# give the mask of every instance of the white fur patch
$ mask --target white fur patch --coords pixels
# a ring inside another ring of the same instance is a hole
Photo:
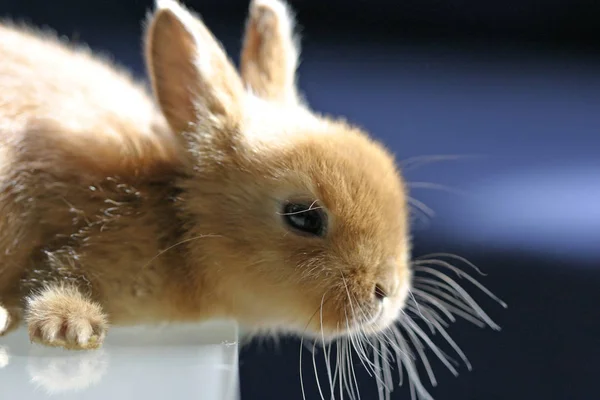
[[[9,319],[9,315],[7,310],[0,306],[0,333],[4,332],[8,327]]]
[[[323,122],[312,114],[302,106],[294,105],[289,105],[271,102],[264,100],[251,93],[247,93],[245,97],[244,109],[246,115],[243,132],[249,144],[258,146],[262,145],[275,146],[288,142],[296,137],[310,133],[326,133],[327,131]]]

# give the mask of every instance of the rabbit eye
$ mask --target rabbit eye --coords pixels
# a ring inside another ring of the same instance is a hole
[[[313,204],[289,203],[284,206],[282,215],[284,220],[289,227],[301,233],[316,236],[323,236],[326,228],[326,215],[320,207]]]

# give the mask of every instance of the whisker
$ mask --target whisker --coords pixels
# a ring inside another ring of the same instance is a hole
[[[336,358],[335,361],[335,367],[332,381],[334,382],[334,387],[331,388],[331,399],[334,400],[335,396],[335,385],[337,380],[339,379],[340,399],[341,400],[343,399],[342,389],[344,387],[342,383],[344,379],[344,371],[341,367],[342,363],[340,348],[345,339],[343,337],[339,337],[335,339]],[[337,329],[339,332],[339,322],[337,325]],[[331,347],[330,350],[331,353]]]
[[[379,400],[390,400],[394,386],[393,369],[398,367],[398,383],[401,387],[407,381],[412,400],[434,400],[423,384],[417,362],[421,363],[431,385],[436,387],[438,383],[429,351],[456,377],[459,366],[463,363],[470,371],[472,367],[464,352],[452,338],[447,329],[460,318],[480,327],[499,328],[474,299],[450,274],[455,274],[506,308],[506,304],[472,276],[451,263],[453,259],[473,269],[477,274],[484,275],[477,266],[462,257],[448,253],[435,253],[417,258],[413,261],[414,276],[408,299],[397,320],[397,324],[379,331],[361,321],[371,321],[373,311],[361,305],[341,270],[341,276],[349,307],[344,310],[347,335],[335,343],[337,350],[336,365],[332,380],[330,365],[326,365],[333,397],[335,384],[340,384],[339,395],[342,399],[344,395],[343,385],[348,397],[353,400],[361,396],[352,356],[355,352],[360,362],[370,376],[375,377]],[[455,360],[435,343],[436,334],[451,348],[450,355],[459,355]],[[421,202],[413,202],[419,210]],[[330,347],[326,359],[330,360]]]
[[[431,382],[432,386],[437,386],[437,381],[433,372],[427,356],[424,351],[424,347],[422,343],[416,335],[412,326],[407,326],[403,324],[403,326],[419,356],[419,359],[423,364]],[[405,319],[410,320],[409,318],[405,316]]]
[[[368,340],[364,340],[361,336],[350,335],[352,343],[355,350],[359,356],[359,360],[371,378],[375,373],[375,366],[368,356],[367,350],[362,343]]]
[[[390,328],[392,335],[396,341],[396,345],[394,348],[396,358],[396,362],[398,366],[399,380],[399,386],[403,385],[404,378],[403,369],[403,361],[406,357],[410,357],[410,355],[403,353],[400,342],[403,340],[400,333],[398,328],[394,324]]]
[[[353,388],[348,380],[349,376],[346,370],[347,363],[346,354],[346,349],[347,345],[345,340],[341,340],[338,344],[338,365],[341,371],[339,385],[340,383],[340,398],[344,397],[343,396],[343,390],[345,387],[347,392],[351,399],[355,399],[353,392]]]
[[[450,363],[451,358],[440,349],[429,337],[410,317],[406,316],[405,320],[408,324],[408,331],[412,331],[422,339],[428,346],[438,358],[448,369],[454,376],[458,376],[458,372],[451,362]]]
[[[312,357],[314,372],[316,381],[320,396],[321,400],[325,400],[325,399],[321,386],[316,362],[315,355],[314,351],[317,343],[313,343],[313,350]]]
[[[304,210],[296,211],[298,212],[284,213],[276,212],[276,214],[284,216],[287,215],[294,215],[307,212],[313,210],[320,209],[324,208],[322,206],[314,207],[313,206],[318,203],[318,200],[314,200],[308,208],[309,209]]]
[[[173,249],[174,248],[186,243],[196,240],[204,238],[213,237],[223,237],[222,235],[206,234],[202,235],[199,235],[191,238],[185,239],[172,245],[161,251],[147,262],[142,268],[142,269],[146,269],[152,262],[165,253]]]
[[[306,396],[303,378],[302,362],[303,358],[303,350],[305,333],[312,320],[319,311],[319,308],[317,308],[307,323],[305,327],[301,336],[301,340],[299,348],[299,375],[303,400],[306,400]],[[313,361],[314,359],[314,352],[313,353]],[[312,349],[314,350],[314,344]]]
[[[382,341],[380,341],[380,349],[384,356],[382,359],[383,369],[384,380],[389,390],[386,391],[386,400],[390,400],[390,394],[393,390],[393,379],[391,373],[391,367],[389,357],[389,353],[388,346]]]
[[[497,331],[499,328],[477,303],[457,281],[434,267],[439,267],[454,273],[460,278],[467,281],[504,307],[507,305],[473,277],[442,258],[459,261],[471,268],[479,274],[484,275],[474,264],[462,257],[447,253],[437,253],[417,258],[413,261],[414,275],[412,288],[409,292],[409,300],[398,319],[398,326],[393,326],[389,329],[393,335],[391,339],[386,335],[381,335],[380,348],[384,359],[389,352],[384,346],[384,339],[394,349],[400,386],[404,381],[404,370],[407,374],[410,394],[413,400],[418,399],[433,400],[421,382],[416,364],[417,359],[422,363],[432,385],[437,386],[437,380],[425,351],[430,349],[452,374],[457,376],[459,363],[437,346],[429,335],[413,319],[407,312],[414,313],[429,329],[432,335],[439,334],[459,357],[468,369],[472,369],[470,362],[460,347],[452,338],[446,329],[459,317],[480,327],[489,326]],[[384,366],[384,382],[389,383],[389,372]],[[408,341],[403,337],[406,333]],[[378,360],[378,368],[382,369]],[[417,354],[412,354],[411,349]]]
[[[416,295],[426,303],[434,305],[443,312],[451,322],[455,322],[454,314],[466,319],[475,318],[476,320],[481,321],[481,319],[479,315],[463,301],[435,287],[431,286],[426,283],[419,283],[414,286]]]
[[[437,259],[444,257],[456,260],[461,262],[468,266],[476,271],[479,275],[486,276],[486,274],[481,271],[476,265],[465,258],[455,254],[442,252],[437,253],[431,253],[416,258],[415,260],[416,262],[424,260]]]
[[[468,370],[472,370],[472,366],[470,362],[462,350],[450,336],[447,332],[445,328],[436,321],[432,322],[436,325],[437,330],[444,338],[447,342],[461,358]],[[446,356],[449,361],[454,361],[453,360]],[[455,365],[458,365],[458,363],[454,362]]]
[[[449,311],[449,307],[453,307],[429,294],[424,290],[414,290],[420,288],[416,285],[413,289],[416,296],[422,298],[425,303],[428,303],[434,306],[442,312],[451,322],[455,322],[456,320],[452,313]],[[424,316],[420,308],[426,309],[428,308],[426,304],[421,304],[419,307],[417,301],[415,297],[413,296],[414,305],[411,304],[409,307],[413,308],[418,315],[423,318]],[[424,318],[424,321],[431,322]],[[428,309],[431,311],[431,308]]]
[[[304,342],[304,336],[302,336],[301,339],[300,349],[299,358],[299,375],[300,379],[302,396],[303,400],[306,400],[306,396],[305,391],[303,379],[302,360],[303,349],[302,349]]]
[[[404,172],[424,166],[432,163],[444,161],[452,161],[464,159],[480,158],[483,156],[471,155],[430,155],[428,156],[420,156],[408,158],[403,161],[399,162],[401,168]]]
[[[295,215],[308,212],[313,210],[320,209],[324,208],[320,206],[316,207],[312,207],[312,206],[307,209],[294,212],[284,213],[277,212],[276,214],[283,216],[291,215]]]
[[[346,324],[352,346],[356,351],[363,366],[370,376],[374,376],[376,378],[378,387],[383,383],[379,375],[379,368],[377,363],[378,359],[377,350],[368,339],[364,341],[374,349],[374,363],[370,360],[366,353],[366,351],[362,345],[362,341],[360,337],[355,337],[350,331],[347,315],[346,313]],[[342,271],[340,271],[350,306],[353,317],[355,319],[355,311],[352,299],[352,296],[348,288],[346,280]],[[355,371],[351,361],[352,353],[348,352],[347,362],[351,365],[352,377],[356,386],[359,400],[360,398],[360,394]],[[359,307],[359,309],[364,316],[364,310]],[[354,398],[353,393],[352,396]]]
[[[412,189],[427,189],[444,191],[453,194],[461,196],[466,196],[467,192],[444,185],[428,182],[418,182],[414,181],[412,182],[406,182],[406,186]]]
[[[447,268],[451,270],[457,274],[461,278],[465,278],[483,292],[498,303],[504,308],[507,308],[507,304],[500,299],[495,295],[488,289],[475,279],[468,274],[462,271],[458,268],[449,263],[442,260],[436,259],[429,259],[425,260],[419,260],[417,264],[418,266],[425,265],[435,265]]]
[[[411,399],[416,400],[418,392],[419,396],[425,400],[434,400],[422,384],[420,380],[419,375],[414,362],[412,358],[408,357],[409,358],[403,358],[404,362],[404,366],[408,376],[409,389],[411,394]],[[398,334],[400,348],[403,349],[404,354],[408,354],[410,353],[407,342],[402,336],[398,329],[395,325],[392,329],[397,330],[397,336]]]
[[[465,302],[461,295],[456,290],[454,287],[443,281],[441,281],[430,276],[430,274],[422,274],[424,275],[415,276],[413,286],[421,288],[428,288],[434,290],[441,293],[445,293],[449,298],[454,300],[453,304],[459,305],[460,304],[469,309],[470,309],[469,305]]]
[[[376,369],[376,374],[375,374],[377,381],[378,396],[379,400],[384,400],[384,391],[387,387],[385,383],[381,377],[381,371],[380,358],[375,354],[374,353],[373,361],[375,365]]]
[[[415,289],[421,289],[414,292],[425,301],[436,305],[440,310],[444,310],[452,317],[450,322],[455,322],[455,318],[452,314],[459,316],[479,327],[484,327],[488,325],[476,312],[463,302],[441,291],[425,285],[416,285]],[[439,297],[446,299],[450,302],[457,304],[457,307],[445,301],[440,299]],[[432,293],[431,297],[428,293]],[[437,300],[434,296],[438,296]]]
[[[411,296],[413,300],[418,312],[422,318],[422,319],[426,321],[426,319],[421,313],[419,309],[419,304],[416,300],[414,296],[414,294],[412,290],[410,290],[408,291],[410,298]]]
[[[358,347],[355,341],[359,340],[359,338],[356,338],[354,334],[350,333],[349,334],[350,343],[358,355],[360,361],[365,369],[369,375],[369,376],[373,376],[371,374],[370,368],[367,367],[364,360],[368,362],[370,361],[368,358],[364,349],[360,344],[360,341]],[[347,313],[346,316],[346,322],[347,330],[350,331],[350,328],[348,322]],[[351,301],[350,304],[352,304]]]
[[[355,389],[356,387],[356,391],[358,399],[360,400],[360,392],[356,375],[354,364],[352,361],[352,356],[350,344],[348,342],[346,353],[347,351],[347,360],[348,368],[351,372],[350,371],[354,384]],[[353,392],[354,394],[354,389]]]
[[[333,392],[334,387],[333,382],[331,370],[330,358],[330,354],[331,346],[328,353],[327,348],[325,342],[323,324],[323,305],[326,293],[325,293],[322,298],[320,306],[320,326],[322,342],[324,350],[323,355],[325,361],[327,373],[328,378],[331,392]]]
[[[420,211],[427,217],[431,219],[435,216],[435,212],[428,206],[424,203],[412,197],[408,197],[407,200],[408,204],[412,206],[416,209]]]
[[[343,399],[343,390],[344,386],[343,383],[345,382],[344,377],[345,379],[344,369],[339,366],[342,364],[341,355],[340,347],[341,349],[343,339],[338,337],[335,341],[336,345],[336,364],[334,372],[333,379],[334,385],[339,378],[339,390],[340,400]],[[335,393],[334,388],[332,388],[331,397],[332,400],[335,398]]]
[[[346,387],[346,388],[350,387],[347,382],[347,377],[345,371],[344,355],[343,348],[344,350],[346,345],[345,343],[346,341],[342,338],[337,341],[336,348],[337,356],[336,367],[336,371],[339,367],[340,372],[339,377],[339,392],[340,400],[344,399],[343,398],[343,392],[344,394],[343,388]],[[354,396],[351,396],[351,399],[354,400]]]
[[[346,368],[346,350],[347,344],[345,339],[340,339],[337,344],[337,355],[338,353],[337,361],[341,371],[340,375],[339,384],[340,385],[339,392],[340,398],[344,397],[343,396],[344,390],[345,387],[345,392],[349,395],[351,399],[355,399],[351,391],[352,388],[348,381],[349,377]]]
[[[493,321],[466,291],[455,281],[447,276],[436,270],[431,268],[423,267],[422,266],[421,271],[426,272],[437,277],[441,280],[444,281],[454,288],[469,305],[479,314],[481,318],[485,320],[492,329],[496,330],[500,330],[500,327],[496,324]]]
[[[326,354],[326,366],[328,374],[328,377],[330,381],[330,387],[331,399],[333,400],[335,396],[335,392],[334,391],[335,387],[337,368],[337,364],[333,374],[331,372],[331,358],[332,344],[334,344],[330,341],[327,346],[327,348],[324,353]]]

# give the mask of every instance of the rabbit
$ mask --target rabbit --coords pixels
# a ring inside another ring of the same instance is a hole
[[[157,0],[144,25],[144,52],[149,84],[136,80],[123,68],[87,48],[59,40],[50,33],[4,22],[0,26],[0,337],[25,323],[32,343],[74,350],[95,350],[102,346],[110,326],[196,322],[212,319],[234,319],[248,338],[287,334],[327,346],[338,345],[338,364],[329,382],[332,390],[336,376],[352,398],[358,391],[350,353],[353,349],[365,367],[376,375],[380,396],[393,390],[390,364],[392,357],[407,374],[412,396],[432,399],[420,379],[415,360],[422,360],[432,384],[436,384],[424,349],[428,347],[453,374],[459,373],[446,352],[438,347],[416,320],[421,318],[431,333],[438,333],[469,368],[469,361],[445,329],[458,316],[481,327],[500,329],[448,271],[472,284],[506,307],[495,295],[452,263],[459,262],[477,268],[462,257],[442,253],[413,258],[408,187],[394,155],[365,130],[345,119],[313,111],[297,87],[297,73],[300,45],[291,8],[281,0],[251,0],[238,70],[201,19],[177,0]],[[325,356],[329,373],[330,347]]]
[[[100,348],[110,325],[197,321],[215,318],[234,319],[253,334],[287,333],[330,340],[358,332],[380,332],[393,324],[405,304],[411,286],[410,243],[406,187],[393,154],[363,130],[340,117],[322,115],[310,109],[297,88],[298,43],[292,11],[280,0],[255,0],[250,4],[239,71],[199,17],[176,0],[158,0],[145,25],[145,58],[151,89],[131,78],[127,72],[86,49],[70,45],[34,30],[5,24],[0,27],[0,300],[4,313],[3,334],[25,322],[32,342],[71,349]]]

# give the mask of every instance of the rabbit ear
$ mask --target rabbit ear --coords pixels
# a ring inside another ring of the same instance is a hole
[[[157,0],[156,11],[150,16],[146,32],[146,61],[155,96],[165,116],[172,128],[177,132],[187,131],[192,124],[219,124],[221,129],[231,128],[239,124],[241,117],[241,105],[244,88],[238,73],[220,45],[200,19],[187,10],[175,0]]]
[[[241,74],[245,83],[255,94],[266,99],[282,102],[298,102],[296,87],[296,73],[299,51],[294,33],[294,21],[288,6],[280,0],[253,0],[250,7],[241,58]]]

